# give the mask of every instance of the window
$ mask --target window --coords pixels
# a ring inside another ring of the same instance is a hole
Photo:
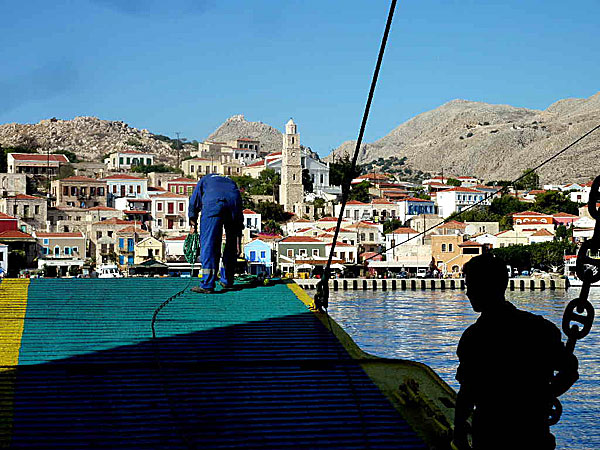
[[[184,190],[184,186],[179,186],[178,188],[179,190],[179,194],[183,194]]]
[[[73,186],[71,186],[71,188],[70,192],[71,196],[77,196],[77,187]]]
[[[137,185],[137,193],[140,194],[141,192],[141,186],[139,185]]]
[[[129,185],[129,192],[131,195],[134,191],[133,185]]]
[[[68,186],[64,186],[63,191],[63,195],[68,196],[69,194],[69,188]]]
[[[24,205],[23,208],[23,214],[26,219],[29,215],[29,205]]]
[[[64,254],[67,255],[71,255],[71,248],[67,247],[64,247]]]
[[[100,196],[104,196],[104,187],[98,187],[97,192],[98,195]]]
[[[123,157],[119,157],[119,164],[122,165],[123,163]]]
[[[167,213],[170,214],[174,214],[174,202],[168,202],[167,205]]]
[[[369,233],[369,239],[370,241],[374,241],[375,240],[375,236],[374,233]]]
[[[127,164],[131,164],[131,158],[127,157],[129,158],[126,158],[126,160]]]
[[[182,219],[179,220],[179,225],[180,227],[184,227],[184,220]]]
[[[162,225],[162,219],[157,219],[157,224],[160,228]]]
[[[95,196],[96,194],[96,187],[90,187],[90,196]]]
[[[361,241],[365,241],[366,238],[365,233],[360,233],[360,237]]]
[[[448,250],[449,252],[453,252],[453,244],[451,243],[449,244],[448,245]]]
[[[113,232],[114,231],[110,230],[108,231],[107,232],[107,236],[112,238],[113,234]]]
[[[287,253],[288,258],[293,258],[294,256],[294,251],[293,249],[289,249],[288,248]]]
[[[446,244],[443,243],[441,246],[441,250],[442,252],[446,252]]]
[[[124,248],[124,238],[119,238],[119,248],[122,249]]]
[[[261,251],[260,253],[260,257],[263,259],[267,258],[266,257],[266,251]]]
[[[96,234],[96,238],[98,239],[102,238],[103,234],[102,231],[97,231]]]
[[[250,251],[250,259],[251,261],[255,261],[256,259],[256,252],[254,251]]]
[[[47,255],[49,254],[49,250],[48,247],[43,247],[42,249],[42,253],[43,255]],[[2,255],[1,252],[0,255]]]
[[[194,165],[190,165],[190,172],[193,173],[194,171]]]
[[[179,211],[182,212],[184,211],[184,202],[180,202],[178,203],[179,207]]]
[[[117,185],[113,185],[112,187],[114,188],[112,190],[114,195],[115,194],[117,193]]]
[[[161,211],[163,210],[163,206],[162,202],[157,202],[157,211]]]
[[[43,240],[43,244],[45,245],[49,245],[49,239],[45,238]]]
[[[307,256],[308,252],[307,253],[307,249],[300,249],[299,251],[299,255],[302,256]]]
[[[319,251],[318,249],[314,249],[312,250],[312,254],[314,257],[318,257],[319,255]]]
[[[55,246],[54,249],[54,256],[60,256],[60,248],[59,246]]]
[[[86,195],[87,190],[86,187],[81,187],[80,190],[80,194],[82,195]]]

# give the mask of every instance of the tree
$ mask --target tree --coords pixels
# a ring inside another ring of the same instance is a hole
[[[452,186],[457,186],[455,187],[461,186],[461,182],[457,179],[453,178],[449,178],[446,180],[446,184]]]
[[[74,175],[75,171],[72,165],[70,164],[63,164],[59,166],[58,175],[57,173],[56,179],[62,179],[67,178]]]
[[[350,191],[348,198],[348,200],[354,200],[366,203],[370,202],[371,197],[369,193],[369,189],[371,185],[368,181],[365,180],[360,183],[353,186]]]
[[[503,216],[516,212],[520,212],[528,210],[528,204],[520,201],[513,196],[507,195],[503,195],[499,198],[494,198],[491,203],[490,210],[492,213],[497,214]]]
[[[304,193],[312,193],[313,191],[313,182],[310,173],[308,169],[303,169],[302,172],[302,182]]]
[[[404,224],[398,219],[393,218],[395,219],[390,219],[385,221],[383,224],[383,230],[384,234],[386,234],[402,226]]]
[[[285,211],[283,206],[277,203],[265,201],[259,202],[253,208],[255,212],[260,213],[265,220],[271,219],[278,223],[286,222],[292,217],[291,213]]]
[[[484,205],[484,206],[477,207],[461,213],[457,212],[452,214],[448,220],[456,220],[462,222],[499,222],[502,218],[502,216],[492,212],[489,207]]]
[[[531,169],[526,169],[522,174],[523,178],[518,181],[515,185],[515,189],[528,190],[533,190],[539,188],[539,177],[535,171]]]
[[[267,220],[263,222],[263,232],[269,234],[283,234],[281,226],[275,221],[271,219],[267,219]]]
[[[349,155],[347,153],[342,157],[334,160],[330,165],[330,173],[329,177],[331,185],[338,186],[344,186],[349,185],[351,181],[362,173],[363,167],[357,164],[354,171],[351,170],[352,165],[352,161]]]
[[[541,212],[550,214],[562,212],[577,215],[579,210],[577,203],[571,201],[566,193],[555,191],[548,191],[536,195],[534,204],[531,209],[538,212]]]
[[[152,172],[163,173],[182,173],[181,169],[179,169],[163,164],[157,164],[155,165],[139,165],[131,167],[131,172],[147,174]]]
[[[558,240],[571,240],[573,235],[573,230],[572,226],[567,228],[564,224],[563,226],[562,224],[557,226],[555,234],[555,239]]]

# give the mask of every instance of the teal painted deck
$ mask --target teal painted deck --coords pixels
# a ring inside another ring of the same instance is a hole
[[[185,292],[160,311],[156,324],[157,339],[152,341],[151,320],[155,309],[167,298],[188,285],[189,279],[169,279],[65,280],[30,280],[25,321],[18,359],[18,368],[3,372],[4,381],[15,378],[12,411],[4,409],[4,418],[12,418],[12,436],[3,436],[4,445],[10,441],[10,448],[106,448],[116,449],[193,448],[329,448],[424,448],[423,444],[357,364],[349,359],[345,350],[285,284],[210,295]],[[7,396],[7,388],[0,395]]]

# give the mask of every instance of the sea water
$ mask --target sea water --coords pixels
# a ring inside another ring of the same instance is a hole
[[[364,351],[379,356],[415,360],[427,364],[456,390],[459,386],[454,377],[458,363],[456,347],[463,331],[477,319],[464,292],[448,290],[378,291],[332,291],[329,310],[331,315],[353,338]],[[593,328],[588,336],[578,342],[575,352],[579,360],[580,379],[567,393],[560,397],[563,407],[561,422],[551,428],[557,439],[557,449],[589,450],[600,449],[600,322],[600,288],[593,288],[589,299],[599,311]],[[561,328],[562,315],[567,303],[579,294],[579,289],[572,288],[568,290],[544,291],[507,291],[507,299],[517,307],[543,316]]]

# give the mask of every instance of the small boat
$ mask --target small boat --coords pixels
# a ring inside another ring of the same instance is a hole
[[[121,278],[123,277],[116,264],[102,264],[95,270],[99,278]]]
[[[583,285],[583,281],[578,278],[576,271],[576,255],[566,255],[565,258],[564,270],[564,274],[568,282],[568,287],[580,287]],[[593,283],[592,282],[591,286],[600,286],[600,281],[597,282]]]

